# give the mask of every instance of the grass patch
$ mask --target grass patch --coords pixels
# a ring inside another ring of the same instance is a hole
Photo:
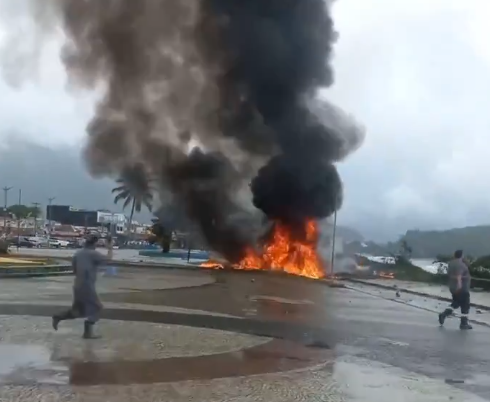
[[[7,256],[0,256],[0,268],[12,268],[24,266],[40,266],[57,265],[57,261],[51,258],[32,258],[28,257],[26,258],[9,255]]]

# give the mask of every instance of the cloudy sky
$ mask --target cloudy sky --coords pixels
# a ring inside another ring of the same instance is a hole
[[[345,184],[345,205],[339,215],[340,222],[358,229],[367,237],[380,240],[393,239],[409,229],[442,229],[490,222],[490,192],[486,191],[490,169],[490,114],[487,107],[490,94],[490,47],[487,43],[490,36],[490,3],[486,0],[338,0],[334,8],[336,26],[341,36],[335,50],[336,85],[323,94],[357,117],[367,129],[367,136],[363,147],[340,165]],[[56,196],[58,201],[84,207],[111,207],[110,180],[94,180],[86,174],[79,153],[84,140],[84,127],[92,112],[91,96],[79,92],[67,91],[65,74],[57,56],[60,43],[53,41],[40,53],[36,42],[16,39],[24,37],[26,27],[22,18],[15,23],[15,37],[6,35],[7,20],[0,20],[0,43],[4,60],[7,54],[7,78],[14,84],[19,63],[14,63],[24,52],[39,57],[38,68],[17,87],[0,82],[0,186],[9,185],[22,188],[26,202],[44,202],[49,196]],[[15,0],[0,0],[3,10]],[[14,24],[9,22],[10,34]]]

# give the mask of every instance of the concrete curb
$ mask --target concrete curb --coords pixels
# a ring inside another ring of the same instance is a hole
[[[72,276],[74,272],[68,271],[62,271],[60,272],[48,272],[42,273],[44,272],[28,273],[22,273],[2,274],[0,275],[0,279],[15,279],[24,278],[45,277],[51,277],[68,276]]]
[[[60,264],[58,265],[17,266],[9,267],[0,267],[0,278],[4,279],[7,278],[21,278],[28,277],[51,276],[57,276],[70,275],[72,274],[71,265],[65,264]]]
[[[223,272],[223,270],[217,269],[216,270],[210,269],[203,269],[196,263],[180,264],[161,262],[156,263],[152,262],[138,261],[112,260],[109,265],[113,265],[119,267],[134,268],[157,269],[172,269],[192,271],[213,272]],[[332,288],[343,288],[346,286],[340,281],[328,281],[330,280],[314,280],[313,281],[325,284]],[[269,271],[255,270],[236,270],[236,272],[255,274],[260,273],[267,272]],[[71,260],[71,257],[56,257],[56,259],[63,260]],[[38,258],[41,256],[31,255],[30,258]],[[308,278],[307,278],[302,279],[313,280]]]
[[[450,302],[453,300],[447,297],[434,295],[422,292],[420,292],[404,288],[396,287],[393,285],[385,285],[377,283],[368,282],[363,280],[349,278],[347,279],[342,279],[345,281],[362,284],[374,287],[390,290],[397,290],[404,293],[416,295],[433,299],[446,302]],[[480,305],[482,304],[471,303],[471,307],[482,310],[490,311],[490,306]]]
[[[198,270],[202,269],[198,266],[200,265],[190,263],[188,264],[177,264],[169,262],[153,262],[137,261],[117,260],[113,260],[109,263],[119,267],[150,268],[179,269]],[[55,258],[58,260],[67,261],[71,261],[72,257],[54,257],[32,254],[33,255],[24,254],[20,254],[15,257],[22,258]]]
[[[191,264],[177,264],[160,262],[160,263],[145,262],[141,261],[142,262],[123,261],[119,260],[113,260],[111,263],[114,265],[121,267],[149,268],[158,269],[172,269],[195,270],[202,270],[202,268],[197,265]]]
[[[196,270],[201,270],[199,265],[190,263],[188,264],[179,264],[164,262],[152,262],[138,261],[116,260],[111,260],[110,264],[120,267],[150,268],[161,269],[173,269]],[[18,258],[46,258],[46,256],[36,255],[19,255]],[[52,257],[58,260],[71,261],[72,257],[62,256],[60,257]]]

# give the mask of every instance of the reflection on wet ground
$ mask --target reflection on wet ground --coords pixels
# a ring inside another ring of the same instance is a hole
[[[226,353],[207,355],[144,360],[118,361],[98,361],[99,357],[89,344],[85,348],[82,360],[60,359],[56,356],[56,351],[50,351],[48,347],[17,345],[3,345],[0,349],[2,360],[0,367],[0,384],[8,385],[57,384],[84,385],[117,385],[146,384],[193,380],[207,380],[217,378],[236,377],[301,369],[310,367],[324,362],[331,357],[330,351],[307,348],[299,344],[286,341],[274,340],[246,349]]]
[[[214,275],[216,279],[216,285],[187,289],[185,293],[177,289],[152,292],[105,294],[103,299],[108,301],[141,304],[159,305],[163,304],[172,306],[204,310],[249,317],[255,316],[261,319],[282,320],[298,322],[314,322],[327,314],[328,297],[331,293],[329,288],[325,282],[277,274],[278,275],[261,272],[231,272],[215,271]]]
[[[100,326],[102,333],[110,336],[108,340],[86,342],[82,354],[70,359],[54,347],[79,338],[79,323],[54,336],[49,329],[49,316],[59,308],[58,304],[68,298],[60,293],[43,294],[42,300],[51,300],[51,305],[27,303],[13,304],[0,304],[0,314],[26,320],[42,320],[24,329],[44,335],[25,350],[8,336],[8,329],[1,317],[0,380],[5,384],[72,384],[81,385],[112,384],[160,384],[185,380],[212,381],[226,377],[240,377],[243,384],[247,375],[262,374],[255,381],[264,381],[264,373],[279,373],[311,367],[311,373],[303,377],[320,379],[311,392],[326,392],[322,380],[341,388],[343,397],[329,400],[393,400],[393,391],[403,395],[406,400],[423,401],[428,392],[433,400],[446,400],[452,394],[463,400],[478,400],[471,392],[485,398],[490,398],[490,383],[485,375],[490,363],[490,330],[479,326],[473,333],[462,333],[449,323],[445,329],[438,328],[436,314],[347,289],[334,289],[319,281],[262,273],[241,273],[215,272],[216,283],[180,289],[151,290],[147,283],[141,289],[128,283],[102,289],[103,302],[133,304],[132,308],[107,308]],[[189,336],[189,344],[203,336],[191,332],[204,328],[217,331],[209,339],[215,339],[218,345],[231,333],[250,337],[250,343],[243,339],[240,347],[218,352],[216,348],[204,344],[195,355],[184,353],[173,356],[159,356],[159,350],[148,349],[144,358],[122,358],[117,354],[101,357],[99,343],[125,337],[129,341],[117,351],[123,354],[126,347],[136,349],[139,343],[149,343],[155,332],[162,342],[175,343],[175,337]],[[142,306],[166,306],[230,314],[237,317],[154,311],[138,308]],[[154,325],[131,333],[130,325]],[[168,325],[184,326],[172,335]],[[180,395],[165,400],[190,400]],[[287,397],[280,401],[303,400],[297,394],[295,400]],[[200,400],[228,400],[205,398]]]
[[[145,361],[115,362],[107,363],[85,362],[74,362],[69,366],[70,372],[70,384],[77,385],[121,384],[126,385],[135,383],[142,384],[183,381],[184,380],[207,380],[217,378],[246,376],[267,373],[289,371],[313,366],[323,362],[327,359],[328,355],[325,351],[312,350],[296,343],[276,340],[250,349],[223,354],[184,358],[173,358]]]
[[[51,352],[48,348],[41,346],[33,345],[0,344],[0,382],[5,383],[9,383],[18,368],[23,367],[21,368],[29,367],[27,368],[44,367],[50,363],[51,356]]]
[[[35,364],[40,362],[43,363],[50,360],[50,352],[45,348],[34,345],[23,345],[1,344],[0,347],[0,355],[3,357],[0,360],[0,375],[4,375],[4,374],[12,371],[12,368],[18,365],[26,365]]]

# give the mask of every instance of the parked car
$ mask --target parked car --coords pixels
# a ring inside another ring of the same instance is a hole
[[[80,248],[81,246],[81,242],[77,240],[68,240],[67,248]]]
[[[49,242],[49,247],[52,248],[60,248],[61,246],[60,242],[58,240],[54,239],[50,239]]]
[[[37,246],[34,242],[32,242],[26,238],[14,238],[9,241],[9,246],[14,247],[20,247],[33,248]]]
[[[29,237],[25,239],[27,240],[35,245],[35,247],[40,248],[42,248],[47,247],[48,243],[48,240],[46,239],[48,238],[35,236],[36,237]]]
[[[49,241],[49,243],[50,247],[55,248],[65,248],[69,246],[70,242],[66,240],[51,238]]]

